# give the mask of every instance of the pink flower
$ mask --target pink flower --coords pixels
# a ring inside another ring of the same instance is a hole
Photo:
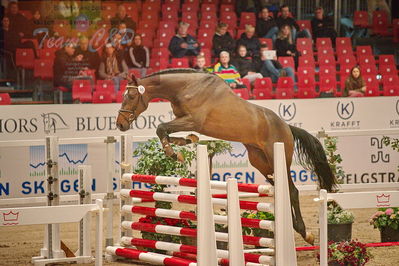
[[[388,208],[385,212],[386,215],[391,216],[389,215],[393,214],[394,210],[392,208]]]

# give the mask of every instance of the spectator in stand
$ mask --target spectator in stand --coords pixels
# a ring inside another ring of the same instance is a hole
[[[294,59],[296,68],[298,65],[298,59],[299,53],[297,50],[292,37],[291,29],[290,25],[283,25],[280,30],[277,37],[275,45],[278,57],[283,56],[292,56]]]
[[[225,51],[229,52],[231,55],[234,51],[235,47],[235,41],[227,30],[228,29],[228,25],[224,23],[220,22],[216,28],[215,36],[214,34],[213,39],[213,54],[216,55],[220,55],[220,52]]]
[[[83,55],[75,55],[76,48],[74,43],[70,42],[65,42],[63,48],[59,50],[55,53],[55,57],[53,66],[54,78],[54,84],[56,88],[61,86],[66,88],[71,89],[73,80],[77,77],[82,69],[82,65]]]
[[[84,68],[98,70],[100,62],[100,57],[96,50],[93,49],[89,47],[89,40],[87,37],[83,36],[84,37],[81,37],[79,41],[79,45],[76,50],[75,53],[77,55],[82,55],[82,64]]]
[[[172,57],[177,58],[181,58],[185,56],[195,56],[199,55],[200,47],[196,39],[192,36],[187,33],[188,28],[189,24],[185,22],[180,22],[179,25],[177,35],[173,36],[169,44],[169,49],[172,55]]]
[[[281,30],[281,27],[285,25],[289,25],[291,29],[294,43],[295,43],[296,39],[302,37],[311,38],[311,34],[310,34],[309,30],[305,29],[301,31],[300,30],[299,26],[296,22],[294,18],[290,17],[290,13],[288,5],[284,5],[280,7],[280,15],[276,20],[277,25]]]
[[[348,77],[345,82],[345,89],[343,93],[343,96],[356,97],[363,97],[366,90],[366,84],[361,74],[360,67],[356,66],[351,69],[351,73]]]
[[[127,60],[127,64],[129,68],[139,69],[140,73],[142,78],[146,75],[146,71],[149,66],[149,59],[150,55],[149,50],[148,48],[142,45],[142,37],[138,34],[137,33],[134,37],[132,46],[129,49],[129,55]]]
[[[275,56],[273,59],[268,59],[267,55],[266,55],[269,50],[268,46],[265,43],[261,45],[260,53],[260,57],[258,57],[258,64],[259,70],[263,77],[269,77],[271,78],[273,83],[277,82],[279,77],[287,76],[292,78],[295,82],[295,74],[294,70],[290,67],[286,67],[284,68],[279,62]]]
[[[111,18],[111,27],[115,28],[119,26],[121,23],[125,23],[125,24],[127,28],[128,29],[134,32],[136,29],[136,23],[129,17],[127,15],[126,9],[124,5],[122,4],[121,3],[118,7],[118,10],[116,15],[114,16],[116,17]]]
[[[259,55],[260,46],[260,42],[258,38],[256,37],[255,36],[255,29],[254,27],[250,25],[246,25],[245,27],[245,31],[237,42],[237,46],[243,45],[247,48],[248,54],[249,56],[254,57]]]
[[[252,0],[236,0],[236,5],[235,3],[237,13],[240,14],[242,13],[240,12],[253,12],[257,13],[260,9],[260,6],[262,1],[256,0],[258,1]]]
[[[38,8],[33,11],[33,16],[28,22],[28,36],[31,38],[36,38],[38,41],[40,43],[46,35],[46,31],[48,27],[47,21],[45,21],[42,17],[40,12]]]
[[[120,81],[127,77],[128,71],[128,67],[124,59],[117,56],[115,48],[111,43],[107,43],[105,48],[105,52],[99,67],[99,79],[113,80],[115,85],[115,92],[119,91],[120,85],[119,87]]]
[[[256,32],[258,37],[261,38],[269,38],[273,39],[273,43],[275,42],[278,31],[278,28],[276,22],[272,16],[270,16],[269,10],[267,7],[263,7],[261,11],[260,16],[257,20],[256,27]]]
[[[28,28],[27,27],[28,23],[28,19],[23,16],[23,15],[19,13],[19,9],[18,4],[17,2],[9,2],[8,9],[7,17],[9,18],[10,24],[10,29],[18,34],[20,38],[22,38],[26,37]]]
[[[211,71],[213,70],[206,66],[206,59],[204,55],[203,54],[199,54],[196,58],[196,63],[194,67],[193,68],[201,72],[213,72]]]
[[[324,11],[322,7],[317,7],[315,10],[315,16],[312,20],[311,23],[313,35],[313,38],[319,38],[324,37],[331,38],[333,45],[335,45],[335,40],[337,36],[337,32],[334,28],[334,22],[332,18],[327,16],[324,16]]]
[[[388,23],[392,22],[391,21],[391,9],[387,3],[387,1],[385,0],[368,0],[367,3],[368,13],[369,17],[369,21],[370,25],[372,23],[372,19],[373,13],[375,10],[385,11],[387,13]],[[392,1],[392,3],[396,2],[398,1]],[[392,11],[396,9],[392,8]]]
[[[246,47],[243,45],[239,45],[237,49],[237,56],[232,60],[232,64],[236,67],[241,77],[248,79],[252,84],[257,78],[261,78],[263,77],[261,73],[257,73],[256,70],[256,66],[255,62],[251,56],[248,56]]]
[[[240,79],[240,75],[235,66],[233,66],[230,62],[230,55],[227,51],[223,51],[220,53],[219,62],[214,66],[214,70],[213,72],[221,78],[229,85],[231,89],[240,88],[245,88],[245,85],[238,79]]]

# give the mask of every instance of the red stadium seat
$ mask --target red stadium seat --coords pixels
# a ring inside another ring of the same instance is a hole
[[[185,2],[182,6],[182,12],[183,14],[187,12],[190,12],[197,13],[199,9],[199,5],[194,3],[189,3]],[[184,16],[181,17],[184,18]]]
[[[259,78],[255,80],[254,85],[254,89],[263,90],[261,89],[266,89],[272,91],[272,82],[271,78],[266,77],[259,79]]]
[[[188,68],[189,66],[189,59],[187,58],[172,58],[171,61],[170,67],[175,68]]]
[[[220,9],[220,11],[221,13],[226,12],[235,12],[235,8],[234,5],[230,4],[221,4]]]
[[[336,49],[337,57],[353,56],[353,51],[351,47],[341,47]]]
[[[310,98],[314,98],[318,96],[317,92],[315,91],[315,87],[298,87],[298,90],[296,94],[296,97],[301,99]]]
[[[305,89],[309,88],[315,91],[315,77],[310,75],[301,75],[299,76],[298,77],[298,81],[297,83],[298,89],[303,88],[301,89],[307,88]]]
[[[245,27],[245,25],[251,25],[255,27],[256,25],[256,18],[255,13],[251,12],[241,12],[240,23],[240,29],[244,29]]]
[[[43,59],[35,59],[34,62],[34,77],[37,78],[51,80],[53,79],[53,60]]]
[[[342,56],[338,57],[338,63],[339,63],[341,68],[347,66],[352,67],[356,65],[357,63],[357,62],[356,58],[352,55],[347,55],[349,56]]]
[[[390,22],[388,20],[388,16],[385,10],[375,10],[374,12],[373,10],[372,27],[372,33],[384,36],[388,36],[392,34],[388,31],[388,30]]]
[[[376,76],[378,72],[376,66],[377,65],[368,64],[370,65],[361,65],[360,68],[361,66],[361,71],[362,75],[366,75],[369,76],[371,75]]]
[[[321,48],[317,49],[317,52],[319,57],[322,56],[330,55],[334,55],[334,51],[332,47],[319,47]]]
[[[319,51],[320,48],[332,48],[332,42],[330,38],[317,38],[316,41],[316,47]]]
[[[162,13],[162,20],[167,21],[178,22],[179,18],[177,10],[173,10],[169,11],[166,11]]]
[[[294,86],[294,82],[291,77],[279,77],[277,84],[277,88],[293,88]]]
[[[253,95],[256,100],[265,99],[272,99],[273,97],[273,93],[272,89],[268,89],[264,88],[266,89],[254,89],[253,91]]]
[[[10,105],[11,103],[11,99],[9,94],[7,93],[0,93],[0,105]]]
[[[318,62],[319,66],[335,66],[336,62],[335,61],[334,55],[328,54],[326,55],[320,55],[318,58]]]
[[[278,57],[278,60],[283,67],[291,67],[295,72],[295,65],[294,58],[290,56],[288,57]]]
[[[338,52],[338,49],[345,48],[352,49],[352,42],[350,37],[339,37],[337,38],[336,39],[336,49]]]
[[[168,48],[153,48],[151,51],[151,59],[158,59],[165,58],[169,58],[170,54]]]
[[[82,103],[87,102],[91,102],[92,100],[92,89],[90,80],[74,80],[72,86],[72,98],[74,101],[78,100]]]
[[[168,29],[159,29],[158,32],[157,36],[157,40],[162,41],[164,41],[169,42],[175,34],[175,33],[174,29],[170,28],[166,28]]]
[[[205,3],[201,5],[201,13],[212,12],[216,13],[218,10],[217,11],[217,6],[214,4],[207,4]]]
[[[273,40],[270,38],[259,38],[260,43],[263,44],[267,44],[268,47],[271,51],[273,48]]]
[[[384,75],[382,79],[383,89],[383,95],[386,96],[399,96],[399,77],[396,75]]]
[[[300,56],[299,59],[298,67],[310,67],[315,68],[315,64],[314,57],[312,56]]]
[[[397,75],[398,72],[395,65],[380,65],[379,68],[379,73],[382,75]]]
[[[374,75],[368,76],[364,75],[363,77],[366,83],[366,88],[365,96],[379,96],[380,94],[379,87],[379,83],[375,76]]]
[[[379,61],[378,59],[379,66],[384,65],[391,65],[395,66],[395,59],[394,55],[379,55]]]
[[[150,11],[154,11],[159,12],[161,9],[161,2],[157,0],[153,0],[155,1],[145,1],[142,6],[142,12]]]
[[[151,58],[150,61],[150,68],[152,68],[154,70],[159,70],[166,69],[168,66],[168,59],[164,58]]]
[[[301,52],[302,55],[308,55],[313,56],[313,46],[312,39],[308,38],[298,38],[296,42],[296,47],[299,52]]]
[[[138,31],[143,30],[151,29],[155,30],[158,26],[158,20],[144,19],[142,20],[140,20],[138,24]]]
[[[249,100],[249,94],[248,89],[244,89],[246,88],[242,89],[234,89],[232,90],[235,94],[243,99],[248,100]]]
[[[249,92],[251,89],[251,85],[249,80],[245,78],[242,78],[241,81],[243,83]]]
[[[190,25],[194,23],[197,24],[198,24],[197,22],[198,20],[198,16],[196,12],[183,12],[182,15],[182,21],[189,23]]]
[[[198,42],[201,47],[201,49],[203,48],[207,49],[211,49],[212,48],[212,44],[213,36],[208,36],[210,37],[200,37],[198,38]]]
[[[220,22],[222,22],[228,25],[230,27],[228,28],[233,30],[237,28],[237,16],[235,12],[223,12],[220,17]]]
[[[356,53],[357,57],[361,56],[362,55],[373,55],[372,47],[368,45],[364,46],[356,46]]]
[[[319,72],[319,76],[321,81],[322,76],[323,77],[330,76],[334,76],[335,78],[336,74],[336,68],[332,66],[323,66],[321,68],[320,66]]]
[[[97,80],[96,84],[95,91],[107,91],[111,93],[111,95],[115,92],[115,88],[114,83],[112,80]]]
[[[373,55],[362,55],[358,56],[358,63],[361,65],[367,65],[371,64],[375,65],[376,63],[375,59]]]
[[[159,38],[155,38],[153,43],[154,43],[153,49],[154,48],[168,48],[168,47],[170,40],[160,40]]]
[[[16,51],[16,65],[17,67],[21,67],[27,69],[33,69],[34,67],[34,62],[35,58],[34,57],[34,53],[32,49],[25,49],[17,48]]]
[[[209,21],[213,21],[217,22],[218,18],[216,13],[213,11],[209,11],[211,12],[203,12],[201,15],[201,20],[202,22]]]
[[[353,22],[354,26],[362,27],[363,28],[367,28],[368,26],[368,12],[366,11],[355,11],[354,13],[354,17]]]
[[[92,103],[96,104],[101,103],[112,103],[112,96],[111,92],[107,91],[95,91],[93,94],[93,96]]]
[[[336,76],[331,74],[329,75],[323,75],[323,78],[320,79],[319,90],[320,94],[322,92],[334,92],[335,96],[336,95],[337,89],[337,85]]]
[[[296,21],[300,29],[301,30],[308,29],[311,34],[312,32],[311,21],[309,20],[298,20]]]
[[[304,67],[300,66],[302,67],[298,67],[297,71],[298,79],[301,77],[301,78],[307,76],[307,77],[312,76],[314,77],[315,75],[315,69],[312,67]]]

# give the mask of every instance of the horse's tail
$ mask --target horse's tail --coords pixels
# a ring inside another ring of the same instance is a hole
[[[330,191],[335,188],[337,184],[337,180],[328,164],[324,149],[318,139],[306,131],[300,128],[295,127],[290,125],[290,128],[293,135],[296,146],[296,156],[299,163],[305,168],[312,171],[317,175],[319,183],[321,188]]]

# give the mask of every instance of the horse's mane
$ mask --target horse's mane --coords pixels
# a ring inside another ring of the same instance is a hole
[[[167,69],[158,71],[144,77],[144,78],[148,78],[153,76],[165,74],[185,73],[200,73],[204,74],[206,72],[202,72],[195,69],[189,68],[173,68],[171,69]]]

